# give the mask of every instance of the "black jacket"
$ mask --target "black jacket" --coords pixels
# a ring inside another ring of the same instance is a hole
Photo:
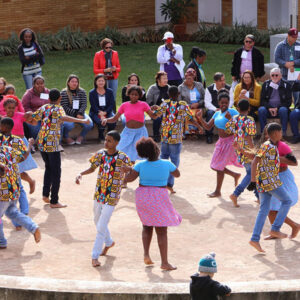
[[[290,108],[292,101],[292,88],[291,84],[286,81],[282,79],[279,83],[278,91],[279,93],[281,105],[277,108],[284,107]],[[263,107],[269,108],[271,107],[269,103],[269,101],[273,91],[273,88],[270,86],[271,80],[266,80],[268,81],[265,81],[262,87],[261,95],[261,99],[260,106],[265,106]]]
[[[210,278],[210,276],[200,277],[198,273],[195,274],[191,276],[190,289],[191,300],[218,300],[218,296],[223,296],[228,294],[231,293],[231,289],[228,286],[220,284],[220,283]]]
[[[206,82],[205,81],[203,82],[202,78],[201,78],[199,69],[197,65],[195,64],[193,60],[188,64],[188,67],[187,65],[186,70],[190,68],[194,69],[196,72],[196,76],[195,81],[200,82],[201,82],[205,90],[206,86]]]
[[[264,69],[264,57],[262,53],[256,47],[252,47],[252,70],[254,74],[255,78],[261,77],[265,74]],[[232,61],[231,75],[236,77],[236,79],[240,79],[240,70],[242,59],[241,60],[242,51],[245,49],[243,48],[244,47],[240,48],[234,53],[234,57]]]

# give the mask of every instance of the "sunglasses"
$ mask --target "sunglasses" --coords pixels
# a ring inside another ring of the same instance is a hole
[[[245,43],[249,43],[250,44],[254,42],[251,40],[246,40]]]
[[[112,47],[105,47],[105,49],[112,49]]]
[[[280,75],[278,74],[272,74],[271,77],[278,77]]]

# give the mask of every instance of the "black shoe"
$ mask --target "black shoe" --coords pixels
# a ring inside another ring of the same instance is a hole
[[[297,144],[299,141],[299,137],[293,137],[291,141],[292,144]]]
[[[206,140],[207,144],[212,144],[213,142],[213,137],[210,135],[206,137]]]

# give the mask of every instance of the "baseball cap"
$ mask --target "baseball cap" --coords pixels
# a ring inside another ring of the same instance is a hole
[[[294,38],[298,37],[298,30],[295,28],[290,28],[288,32],[288,35],[292,36]]]
[[[172,32],[165,32],[164,37],[163,35],[163,40],[165,40],[169,38],[175,39],[174,38],[174,36]]]

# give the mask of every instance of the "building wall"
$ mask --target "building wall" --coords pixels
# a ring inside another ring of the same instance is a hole
[[[22,28],[29,27],[35,31],[44,32],[55,32],[68,25],[75,28],[79,28],[83,31],[92,31],[109,26],[114,26],[119,28],[145,26],[151,25],[155,25],[155,0],[140,1],[104,0],[63,0],[65,1],[57,0],[0,0],[0,38],[7,38],[13,32],[18,33]]]
[[[201,22],[217,23],[221,23],[221,0],[198,0],[198,20]]]
[[[222,0],[222,25],[227,26],[231,26],[232,24],[232,0]]]

